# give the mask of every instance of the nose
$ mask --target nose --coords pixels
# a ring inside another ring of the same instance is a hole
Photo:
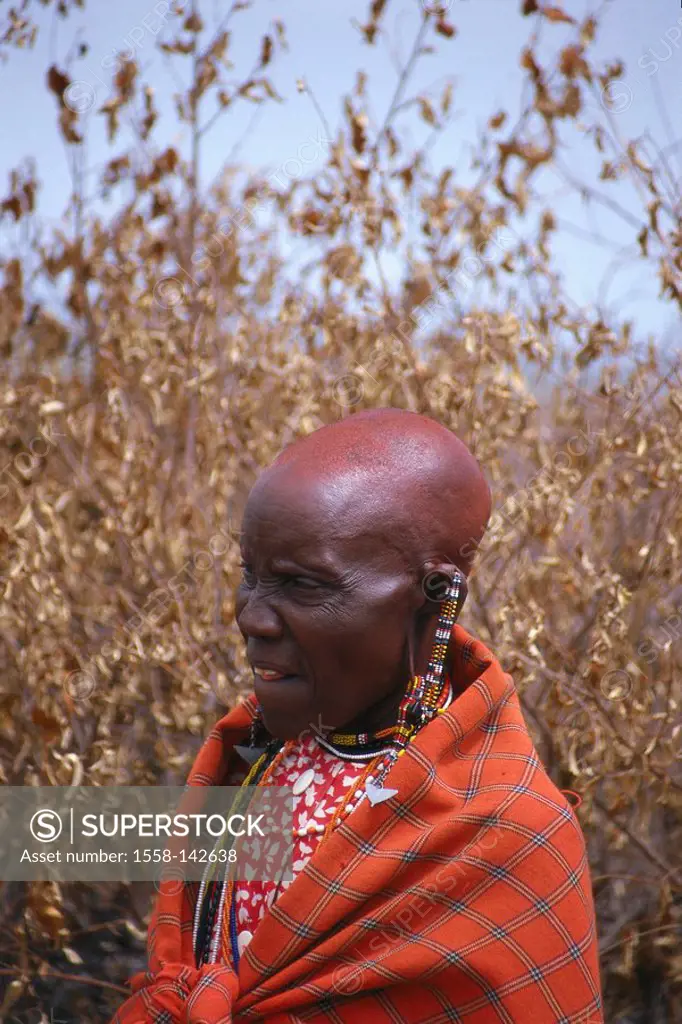
[[[239,595],[236,602],[236,622],[244,637],[263,637],[276,639],[282,635],[283,629],[282,621],[267,598],[258,592],[259,588],[255,587],[246,595]]]

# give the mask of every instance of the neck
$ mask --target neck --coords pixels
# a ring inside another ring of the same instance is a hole
[[[373,733],[389,727],[395,725],[397,721],[400,704],[404,696],[407,684],[403,684],[399,689],[390,693],[384,698],[359,714],[350,722],[345,725],[341,731],[355,733],[364,732]]]
[[[362,732],[373,733],[397,724],[400,703],[403,699],[408,684],[404,683],[401,687],[387,695],[387,696],[358,715],[350,722],[337,731],[357,733]],[[445,671],[445,685],[447,686],[451,676],[447,665]]]

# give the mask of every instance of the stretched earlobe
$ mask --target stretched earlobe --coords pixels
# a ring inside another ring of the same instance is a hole
[[[424,567],[424,572],[422,578],[422,591],[428,602],[440,604],[448,600],[456,600],[456,617],[460,613],[468,593],[467,579],[464,573],[453,564],[449,563],[437,563],[429,562]]]

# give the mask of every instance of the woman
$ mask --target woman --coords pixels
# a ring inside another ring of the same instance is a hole
[[[218,723],[197,758],[189,782],[194,785],[291,785],[294,792],[294,880],[225,884],[218,875],[176,891],[164,882],[149,930],[149,971],[132,979],[134,994],[114,1017],[115,1024],[325,1021],[492,1024],[498,1022],[602,1022],[594,913],[584,841],[572,809],[542,768],[525,726],[513,682],[486,647],[454,622],[466,595],[466,579],[490,514],[490,491],[473,455],[449,430],[426,417],[392,408],[356,414],[293,443],[260,477],[249,495],[242,526],[243,579],[236,602],[236,617],[254,673],[254,693]]]

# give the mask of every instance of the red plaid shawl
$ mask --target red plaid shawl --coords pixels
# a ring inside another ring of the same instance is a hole
[[[265,916],[241,959],[238,976],[225,963],[195,968],[192,949],[192,920],[198,885],[189,884],[178,894],[163,890],[153,911],[148,944],[149,970],[131,979],[134,994],[117,1013],[112,1024],[224,1024],[249,1021],[354,1024],[446,1024],[602,1024],[595,922],[585,843],[572,809],[542,768],[525,726],[513,682],[486,647],[456,624],[452,638],[453,680],[460,694],[447,711],[425,727],[387,776],[387,787],[398,788],[398,795],[372,808],[366,800],[319,848]],[[219,785],[225,778],[234,744],[244,741],[254,710],[253,696],[219,721],[201,750],[188,781],[196,785]]]

